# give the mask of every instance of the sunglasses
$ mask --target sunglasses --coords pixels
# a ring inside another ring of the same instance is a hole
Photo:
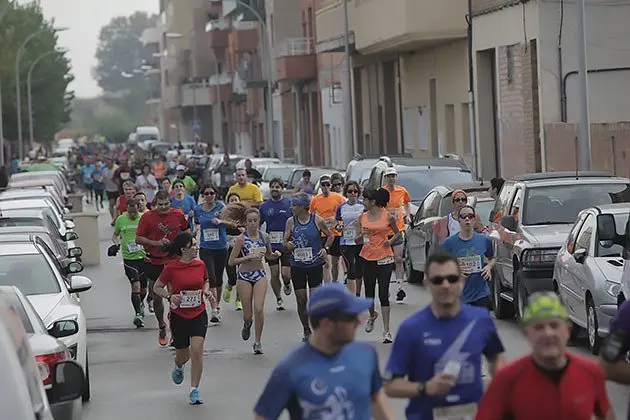
[[[217,193],[213,191],[207,191],[202,194],[206,196],[212,195],[214,195]]]
[[[460,275],[450,275],[446,276],[435,276],[430,278],[431,285],[432,284],[438,286],[442,284],[445,280],[447,280],[449,284],[453,284],[457,283],[460,279]]]
[[[329,187],[332,185],[329,183],[321,183],[321,186],[324,187]]]
[[[336,187],[341,187],[344,185],[341,183],[334,183],[333,186]]]
[[[464,203],[468,202],[466,198],[456,198],[458,199],[454,199],[453,202]]]
[[[474,214],[467,214],[463,215],[460,215],[459,218],[461,220],[472,220],[476,217],[475,216]]]
[[[358,193],[359,191],[355,189],[349,189],[348,188],[347,193]]]

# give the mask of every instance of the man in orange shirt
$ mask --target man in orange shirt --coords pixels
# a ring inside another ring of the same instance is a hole
[[[405,236],[404,238],[405,226],[410,216],[410,206],[411,198],[408,192],[403,186],[397,185],[398,173],[394,167],[388,167],[384,173],[385,183],[384,187],[390,192],[390,199],[387,206],[388,211],[393,215],[396,220],[398,229],[401,233],[400,238],[391,244],[394,252],[395,263],[396,283],[398,288],[396,299],[398,302],[402,302],[406,296],[402,286],[404,278],[404,267],[403,262],[404,246]],[[390,237],[394,235],[394,231],[390,231]]]
[[[337,208],[345,202],[345,198],[340,194],[331,191],[332,182],[330,176],[325,175],[320,178],[320,184],[322,192],[313,198],[310,203],[309,211],[323,218],[334,236],[334,240],[329,249],[327,249],[329,255],[324,266],[324,282],[329,284],[332,280],[339,282],[339,259],[341,255],[340,244],[341,232],[333,228],[337,225],[336,214]],[[323,237],[324,242],[327,237]]]

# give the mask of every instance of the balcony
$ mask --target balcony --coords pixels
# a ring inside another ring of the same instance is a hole
[[[230,100],[232,92],[232,86],[233,76],[226,74],[222,74],[218,75],[214,75],[207,80],[212,88],[210,93],[212,102],[213,103],[220,101],[226,101]]]
[[[238,77],[237,78],[243,89],[267,88],[268,82],[262,67],[263,63],[257,54],[249,54],[245,56],[238,62],[236,72]]]
[[[348,0],[348,12],[350,32],[350,40],[356,50],[363,54],[410,51],[466,37],[467,25],[464,17],[468,13],[467,0]],[[343,51],[344,43],[344,18],[343,1],[339,1],[316,11],[317,53]]]
[[[220,49],[227,48],[229,44],[229,38],[230,26],[228,22],[224,20],[210,20],[206,25],[206,32],[208,33],[209,43],[210,48]]]
[[[259,24],[255,22],[248,22],[243,21],[239,22],[233,22],[233,30],[229,35],[229,50],[231,54],[240,53],[252,52],[258,49],[260,39],[259,34]]]
[[[276,50],[276,80],[283,81],[294,82],[304,80],[312,80],[317,78],[317,57],[315,54],[313,38],[290,38],[280,42]]]
[[[231,0],[223,0],[223,17],[231,16],[236,21],[259,21],[257,14],[264,20],[266,17],[265,0],[239,0],[238,2]],[[248,7],[243,7],[242,2],[248,5],[257,13],[253,13]]]
[[[211,105],[213,103],[210,92],[212,87],[207,78],[201,81],[193,83],[185,83],[181,85],[181,98],[182,96],[181,105],[182,107]]]

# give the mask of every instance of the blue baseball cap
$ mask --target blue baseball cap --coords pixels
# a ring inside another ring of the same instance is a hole
[[[368,310],[373,304],[373,299],[360,298],[352,295],[343,284],[337,283],[332,283],[318,287],[310,296],[308,300],[307,315],[314,317],[324,317],[330,314],[335,313],[354,314],[358,315]]]

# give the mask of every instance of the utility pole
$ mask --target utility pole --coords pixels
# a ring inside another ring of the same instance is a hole
[[[4,141],[3,120],[2,98],[1,83],[0,84],[0,167],[5,165]],[[0,23],[8,12],[11,6],[7,6],[4,10],[0,12]]]
[[[344,78],[345,84],[343,88],[344,102],[344,124],[346,141],[345,141],[348,154],[347,158],[350,160],[356,151],[354,145],[354,133],[352,84],[352,66],[350,49],[349,30],[349,21],[348,0],[344,0],[344,45],[346,69]]]
[[[590,170],[591,166],[591,148],[590,125],[588,86],[588,74],[586,44],[586,9],[585,0],[580,0],[578,7],[578,28],[577,32],[579,35],[578,52],[580,99],[580,125],[579,142],[580,162],[581,170]]]

